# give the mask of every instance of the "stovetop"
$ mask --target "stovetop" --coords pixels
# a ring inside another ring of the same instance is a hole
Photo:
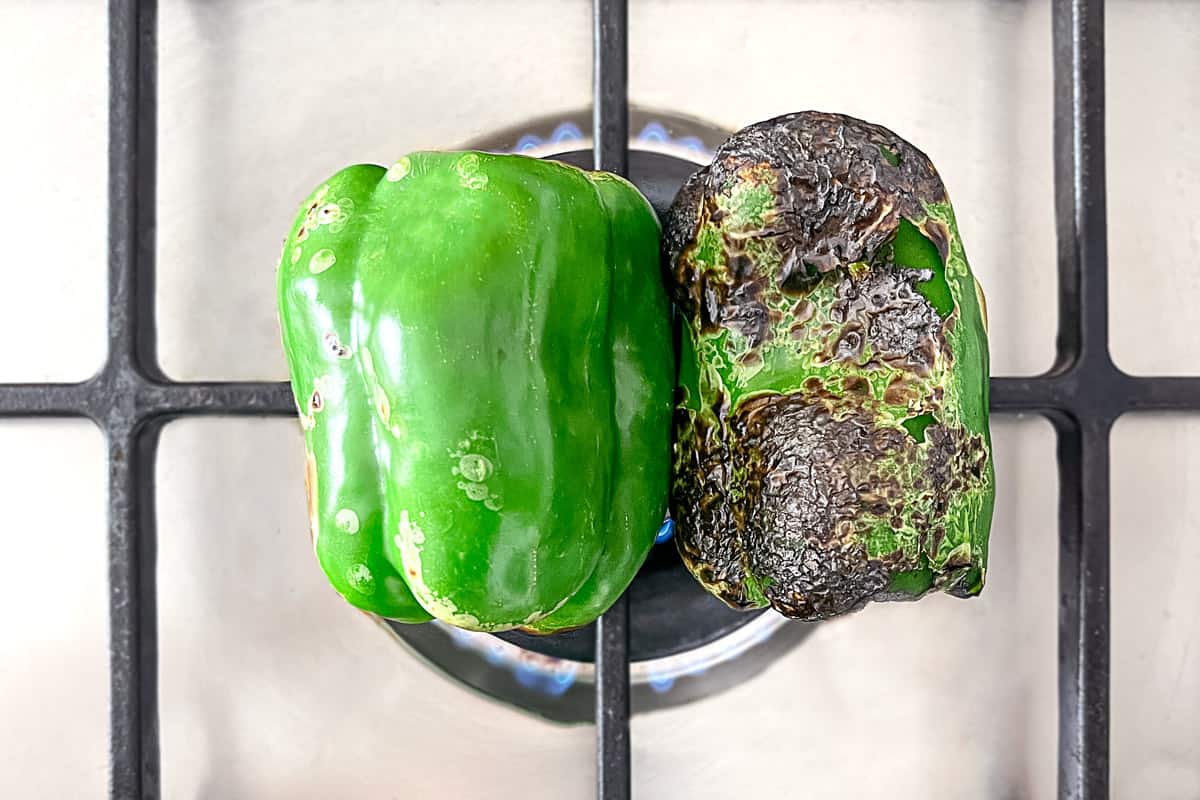
[[[328,590],[307,546],[299,430],[293,420],[216,418],[167,424],[157,465],[158,689],[164,797],[337,797],[588,798],[596,792],[592,726],[554,722],[458,684]],[[589,2],[343,2],[160,2],[157,256],[159,361],[178,380],[284,380],[274,309],[274,260],[295,200],[332,169],[359,159],[385,162],[408,149],[450,147],[504,131],[518,148],[529,120],[575,120],[592,95]],[[993,418],[998,488],[988,587],[979,599],[880,605],[820,626],[751,673],[674,704],[652,702],[684,685],[636,697],[631,727],[635,797],[1054,797],[1056,789],[1059,492],[1054,429],[1040,416]],[[801,107],[844,111],[886,123],[932,155],[953,195],[972,265],[988,293],[993,375],[1035,375],[1052,366],[1058,322],[1053,180],[1050,4],[1046,3],[733,2],[720,4],[635,0],[630,11],[630,97],[643,114],[691,117],[725,130]],[[106,779],[109,672],[105,500],[106,446],[90,422],[0,420],[7,573],[0,587],[5,630],[0,692],[0,797],[103,797]],[[4,83],[0,152],[9,290],[0,294],[0,382],[84,380],[105,357],[106,27],[103,3],[8,0],[0,14],[0,69],[25,79]],[[1200,610],[1193,577],[1200,565],[1200,419],[1196,416],[1142,414],[1117,421],[1111,441],[1111,795],[1191,798],[1200,794]],[[1199,304],[1200,162],[1194,44],[1200,32],[1200,5],[1109,2],[1107,51],[1110,353],[1131,374],[1200,375],[1194,308]],[[688,135],[664,124],[664,138]]]

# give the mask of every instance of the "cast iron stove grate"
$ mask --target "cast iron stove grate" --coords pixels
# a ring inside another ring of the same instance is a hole
[[[179,382],[168,380],[158,366],[154,315],[157,87],[157,0],[109,0],[109,270],[108,359],[99,374],[79,384],[0,384],[0,417],[86,417],[107,434],[109,470],[110,694],[110,797],[159,798],[154,462],[160,430],[173,417],[205,415],[287,416],[295,413],[288,384],[259,382]],[[1114,420],[1128,411],[1200,411],[1200,377],[1133,377],[1116,368],[1108,353],[1103,0],[1055,0],[1052,13],[1054,73],[1054,163],[1059,272],[1057,359],[1043,376],[992,379],[993,411],[1043,413],[1055,426],[1060,477],[1059,525],[1060,549],[1058,793],[1064,799],[1095,800],[1109,796],[1109,433]],[[622,598],[596,627],[597,795],[608,800],[630,796],[628,602]],[[594,0],[594,159],[596,167],[626,174],[628,165],[627,0]]]

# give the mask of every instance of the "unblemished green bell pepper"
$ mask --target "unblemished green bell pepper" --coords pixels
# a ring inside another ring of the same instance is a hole
[[[648,553],[664,513],[669,481],[671,404],[674,364],[667,300],[658,271],[659,226],[651,206],[631,184],[616,176],[520,156],[465,152],[417,152],[389,166],[355,165],[332,176],[305,201],[284,246],[277,285],[282,334],[306,444],[310,524],[316,555],[332,586],[354,606],[385,617],[414,623],[434,617],[462,628],[490,631],[519,627],[544,633],[584,625],[604,612],[625,589]]]
[[[811,621],[858,609],[871,600],[912,599],[934,589],[969,597],[983,588],[994,487],[988,419],[988,355],[983,297],[967,263],[946,190],[927,156],[886,128],[840,115],[804,111],[748,126],[717,149],[713,162],[688,180],[664,222],[664,263],[672,295],[683,316],[672,506],[678,550],[702,585],[735,608],[771,607],[786,615]]]

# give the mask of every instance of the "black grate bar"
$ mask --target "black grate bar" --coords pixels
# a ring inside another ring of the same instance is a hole
[[[60,383],[30,383],[26,384],[0,384],[0,417],[58,417],[89,416],[90,389],[87,383],[70,384]]]
[[[157,673],[155,461],[160,425],[155,423],[132,428],[109,428],[109,491],[111,759],[110,792],[113,798],[156,800],[160,796]]]
[[[1069,800],[1100,800],[1109,796],[1110,543],[1110,486],[1109,435],[1113,419],[1129,408],[1134,384],[1147,386],[1146,379],[1132,379],[1115,369],[1108,352],[1106,192],[1105,178],[1104,9],[1102,0],[1056,0],[1052,14],[1054,65],[1054,155],[1056,215],[1060,282],[1059,362],[1071,391],[1071,414],[1051,414],[1057,430],[1060,477],[1058,793]],[[1171,395],[1170,384],[1163,384],[1152,395],[1166,399]]]
[[[1075,419],[1061,415],[1051,415],[1058,434],[1058,459],[1060,466],[1059,537],[1059,752],[1058,795],[1069,800],[1100,800],[1108,797],[1109,644],[1109,509],[1107,500],[1110,489],[1109,436],[1111,422],[1102,418]]]
[[[1182,377],[1163,376],[1132,379],[1129,396],[1127,397],[1128,411],[1200,411],[1200,377]]]
[[[628,13],[627,0],[594,0],[593,59],[593,127],[595,168],[622,175],[628,175],[629,108],[628,97]]]
[[[597,621],[595,658],[596,676],[596,700],[595,717],[597,729],[597,797],[601,800],[628,800],[631,795],[630,736],[629,722],[630,708],[630,691],[628,641],[629,614],[628,595],[624,593],[611,608]]]
[[[595,656],[596,675],[597,797],[601,800],[627,800],[631,797],[630,736],[629,728],[630,688],[628,645],[629,612],[627,595],[623,595],[597,622]],[[594,168],[624,175],[628,174],[629,111],[628,100],[628,0],[593,0],[593,44],[594,52],[593,110]]]
[[[290,385],[285,382],[187,382],[183,383],[150,381],[138,375],[108,367],[104,373],[86,382],[72,384],[60,383],[0,384],[0,417],[90,417],[105,426],[113,414],[127,414],[131,408],[134,416],[145,420],[184,415],[247,415],[292,416],[296,410]],[[118,381],[116,373],[123,373]]]
[[[154,383],[146,385],[142,391],[147,414],[174,416],[186,414],[197,415],[254,415],[291,416],[297,414],[294,398],[289,382],[195,382],[191,383]]]
[[[1105,138],[1104,51],[1103,0],[1056,0],[1053,7],[1055,204],[1058,233],[1059,290],[1059,363],[1064,367],[1080,364],[1106,370],[1113,369],[1108,352],[1108,327]]]
[[[1093,407],[1098,403],[1111,402],[1114,417],[1124,411],[1200,411],[1200,377],[1168,376],[1140,377],[1113,372],[1104,397],[1087,396],[1096,383],[1092,379],[1085,388],[1078,374],[1072,371],[1034,376],[994,377],[990,380],[991,410],[996,413],[1061,412],[1076,415],[1081,402]],[[287,382],[182,382],[133,380],[135,404],[147,416],[210,415],[291,416],[296,412],[291,388]],[[103,422],[115,401],[110,388],[98,378],[79,383],[0,384],[0,417],[91,417]]]
[[[108,376],[162,378],[157,364],[155,310],[155,255],[157,132],[157,0],[110,0],[110,27],[119,19],[120,27],[110,31],[110,137],[109,296],[108,327],[109,350],[107,368]]]
[[[160,793],[157,706],[157,632],[155,588],[154,452],[157,442],[157,426],[145,424],[138,401],[145,378],[158,370],[144,367],[154,363],[153,284],[154,257],[157,3],[153,0],[110,0],[109,206],[109,351],[107,364],[93,383],[92,397],[103,401],[101,421],[109,437],[110,795],[114,798],[158,799]]]
[[[1084,368],[1077,365],[1066,372],[1027,377],[993,377],[990,382],[990,407],[993,412],[1008,413],[1031,411],[1063,412],[1075,417],[1085,416],[1099,412],[1103,416],[1115,418],[1128,411],[1200,411],[1200,377],[1155,376],[1151,377],[1130,376],[1114,368],[1107,370],[1100,364]]]

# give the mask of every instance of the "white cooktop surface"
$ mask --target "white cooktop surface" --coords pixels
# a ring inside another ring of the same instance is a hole
[[[176,422],[164,431],[158,474],[162,764],[165,798],[589,798],[594,791],[592,729],[550,725],[472,694],[432,672],[327,589],[308,549],[298,426],[290,419]],[[577,0],[310,3],[291,0],[161,1],[158,282],[161,363],[174,379],[284,379],[274,311],[274,263],[296,203],[324,176],[353,161],[387,162],[409,149],[448,147],[535,116],[585,107],[590,100],[590,3]],[[711,699],[633,719],[635,797],[1050,798],[1055,796],[1057,488],[1053,431],[1041,418],[994,418],[998,489],[988,586],[981,599],[882,605],[824,625],[799,648],[745,685]],[[971,263],[988,293],[994,375],[1033,374],[1050,366],[1056,322],[1049,15],[1047,2],[633,2],[630,9],[632,101],[697,116],[731,128],[803,107],[843,111],[888,125],[930,154],[951,189]],[[0,797],[102,798],[106,771],[107,617],[103,441],[85,422],[0,422],[1,541],[7,565],[0,590]],[[104,356],[106,60],[105,4],[77,0],[7,0],[0,9],[0,175],[4,175],[0,381],[84,379]],[[1132,373],[1200,374],[1200,226],[1199,3],[1109,2],[1107,57],[1112,355]],[[1156,416],[1119,421],[1112,442],[1112,775],[1114,797],[1200,797],[1200,639],[1200,417]]]

